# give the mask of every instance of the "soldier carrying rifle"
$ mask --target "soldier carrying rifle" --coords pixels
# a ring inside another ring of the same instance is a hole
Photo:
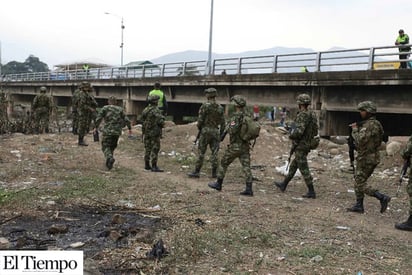
[[[199,131],[198,136],[198,149],[199,155],[195,165],[195,170],[187,175],[192,178],[200,178],[200,172],[204,159],[208,144],[212,153],[211,157],[212,173],[212,178],[216,178],[217,174],[218,160],[218,156],[220,137],[223,133],[225,126],[224,111],[222,106],[216,102],[217,92],[215,88],[205,89],[205,95],[207,99],[207,102],[202,104],[199,110],[199,114],[197,123],[197,127]]]

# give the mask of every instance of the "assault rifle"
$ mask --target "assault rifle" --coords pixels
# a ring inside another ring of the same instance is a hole
[[[195,145],[197,144],[201,134],[201,130],[200,128],[197,134],[196,138],[194,142],[194,146]]]
[[[220,141],[222,142],[225,138],[227,134],[227,131],[224,131],[220,137]]]
[[[291,149],[289,155],[287,162],[286,170],[287,172],[290,164],[291,158],[295,151],[299,143],[295,141],[293,141]]]
[[[193,144],[192,151],[193,151],[198,143],[201,133],[201,130],[199,130],[197,134],[196,138]]]
[[[354,151],[356,150],[356,146],[354,142],[354,138],[352,136],[352,124],[351,124],[348,126],[349,130],[349,135],[347,140],[348,148],[349,146],[349,151],[350,165],[352,169],[353,173],[355,173],[355,168],[354,164],[355,156]],[[364,122],[365,121],[357,121],[359,122],[355,122],[358,127],[361,127]]]
[[[406,160],[404,160],[404,163],[401,171],[398,187],[397,192],[397,196],[399,192],[402,184],[403,178],[406,174],[407,170],[410,165],[410,159]]]

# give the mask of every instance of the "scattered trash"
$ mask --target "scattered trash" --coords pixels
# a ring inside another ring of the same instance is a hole
[[[350,227],[342,226],[336,226],[336,229],[341,230],[350,230]]]
[[[311,259],[312,262],[319,262],[323,260],[323,257],[319,255],[317,255],[312,258]]]
[[[199,226],[201,226],[205,225],[205,222],[199,218],[196,218],[195,220],[195,224]]]
[[[284,165],[279,167],[275,167],[276,172],[280,173],[282,175],[286,176],[288,174],[289,170],[289,166],[287,160]],[[301,175],[300,170],[298,169],[295,175],[295,177],[300,177]]]
[[[160,258],[165,256],[168,252],[167,252],[165,247],[164,246],[162,239],[159,239],[153,246],[153,248],[148,252],[146,256],[150,259],[154,259],[155,258],[158,260],[160,260]]]
[[[73,248],[79,248],[85,245],[85,243],[81,242],[77,242],[70,244],[70,247]]]

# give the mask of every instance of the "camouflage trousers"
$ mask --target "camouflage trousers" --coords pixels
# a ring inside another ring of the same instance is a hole
[[[198,158],[196,162],[195,167],[196,170],[200,170],[203,165],[204,159],[208,144],[209,145],[211,152],[211,156],[210,158],[212,169],[216,169],[218,167],[218,163],[219,141],[219,135],[217,131],[215,132],[217,133],[206,133],[204,134],[202,133],[199,139],[198,150]]]
[[[406,187],[407,192],[409,196],[409,215],[412,215],[412,172],[412,168],[410,168],[411,170],[410,170],[408,183]]]
[[[379,162],[371,158],[372,159],[367,159],[357,160],[356,162],[355,177],[354,175],[355,182],[354,186],[356,198],[360,199],[364,198],[365,193],[366,194],[370,196],[373,196],[376,191],[379,191],[367,185],[367,181],[368,179],[372,174]]]
[[[245,174],[246,179],[246,183],[251,183],[253,179],[250,166],[250,149],[249,144],[240,145],[236,145],[230,144],[225,151],[221,159],[220,165],[218,169],[217,178],[222,179],[224,178],[228,167],[236,158],[239,158],[240,162],[242,166],[243,173]]]
[[[297,171],[297,169],[299,169],[304,179],[307,186],[309,186],[313,185],[313,179],[310,172],[307,160],[307,156],[309,152],[310,151],[304,150],[299,150],[297,149],[294,153],[294,158],[290,164],[289,167],[288,175],[286,177],[285,181],[290,181],[294,176]]]
[[[158,158],[158,154],[160,150],[160,136],[148,137],[145,136],[144,141],[145,154],[144,157],[145,162],[148,162],[152,164],[152,165],[156,163],[157,163]]]
[[[103,135],[101,143],[103,154],[104,152],[105,159],[112,158],[113,158],[114,152],[117,146],[119,137],[118,135]]]
[[[36,112],[34,115],[34,129],[40,133],[41,133],[47,129],[48,131],[49,125],[49,113],[47,112]]]
[[[88,133],[90,129],[90,125],[92,120],[92,113],[90,112],[85,112],[78,115],[78,132],[79,136],[83,137]]]

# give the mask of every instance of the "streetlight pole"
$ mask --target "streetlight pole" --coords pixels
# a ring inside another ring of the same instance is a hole
[[[212,40],[213,22],[213,6],[214,0],[211,0],[211,5],[210,20],[209,41],[208,57],[207,64],[206,63],[207,69],[206,74],[209,75],[211,74],[212,70],[211,64],[212,60]]]
[[[123,66],[123,60],[124,40],[124,29],[125,29],[123,16],[119,16],[119,15],[107,12],[104,13],[107,15],[112,15],[121,19],[121,42],[120,46],[121,52],[121,66]]]

